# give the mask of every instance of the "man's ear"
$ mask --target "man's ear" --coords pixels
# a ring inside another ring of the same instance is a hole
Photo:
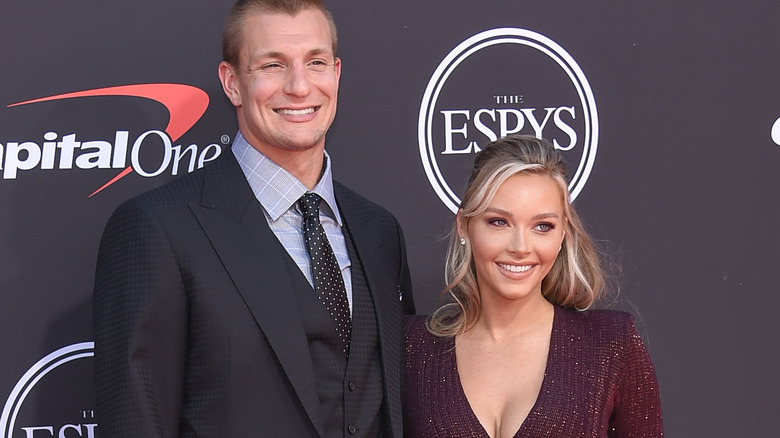
[[[232,65],[225,61],[223,61],[219,64],[218,73],[223,90],[226,95],[230,100],[233,105],[237,107],[241,106],[241,97],[237,87],[237,78],[235,70]]]

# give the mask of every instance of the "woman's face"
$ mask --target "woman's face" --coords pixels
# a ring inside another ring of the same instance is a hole
[[[470,220],[465,235],[460,227],[461,235],[470,240],[480,294],[484,305],[489,301],[513,301],[541,295],[541,284],[556,260],[565,234],[563,195],[554,179],[545,175],[519,174],[511,177],[500,186],[486,211]]]

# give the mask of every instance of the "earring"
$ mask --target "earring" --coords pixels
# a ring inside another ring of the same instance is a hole
[[[463,245],[467,244],[466,243],[466,239],[465,238],[461,238],[460,240],[460,244]]]

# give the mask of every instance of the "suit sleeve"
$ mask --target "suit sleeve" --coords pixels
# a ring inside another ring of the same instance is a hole
[[[632,316],[628,315],[623,321],[625,326],[619,348],[623,356],[616,388],[615,403],[610,422],[609,436],[613,438],[630,438],[641,437],[652,438],[663,437],[663,427],[659,388],[654,368],[649,355],[634,324]]]
[[[178,433],[187,344],[187,305],[184,287],[171,245],[162,226],[151,214],[131,203],[126,203],[112,215],[103,234],[98,255],[93,300],[93,325],[95,341],[95,383],[97,395],[97,413],[102,435],[116,438],[159,437],[177,437]]]
[[[407,254],[404,235],[400,225],[396,220],[396,224],[399,242],[400,259],[399,292],[399,298],[402,302],[403,306],[403,310],[405,314],[415,314],[416,312],[413,296],[411,278],[408,263]]]

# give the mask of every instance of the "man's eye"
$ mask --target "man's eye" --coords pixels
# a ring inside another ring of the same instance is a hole
[[[269,63],[261,66],[260,70],[266,72],[276,72],[283,71],[284,67],[282,64],[276,63]]]
[[[313,60],[308,63],[308,68],[313,71],[318,72],[322,72],[326,70],[328,68],[329,64],[323,60]]]

